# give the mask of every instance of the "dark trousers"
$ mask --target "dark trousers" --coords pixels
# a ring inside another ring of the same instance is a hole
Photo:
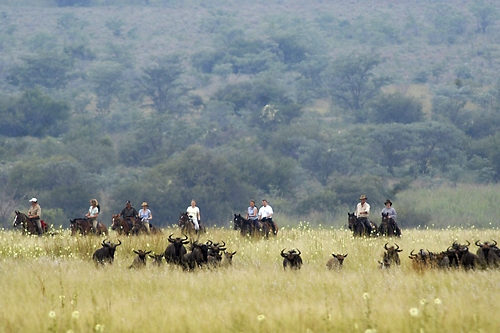
[[[273,233],[276,234],[276,227],[272,219],[273,218],[262,218],[262,221],[265,222],[269,223],[271,226]]]
[[[362,217],[358,218],[359,221],[364,224],[365,228],[370,231],[371,231],[372,228],[369,221],[367,217]]]

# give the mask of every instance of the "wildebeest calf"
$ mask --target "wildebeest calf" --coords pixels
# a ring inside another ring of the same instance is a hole
[[[151,251],[146,252],[142,250],[137,250],[132,251],[138,255],[134,258],[134,260],[131,266],[127,267],[130,269],[131,268],[142,268],[146,266],[146,261],[147,257],[146,257]]]
[[[115,244],[110,242],[106,242],[106,240],[103,240],[102,244],[102,248],[99,249],[94,252],[93,257],[92,257],[96,265],[112,264],[114,260],[114,256],[116,249],[117,246],[121,245],[121,241],[119,240],[118,239],[119,244]]]
[[[226,251],[225,250],[223,258],[222,263],[221,265],[224,267],[228,267],[232,265],[232,261],[233,257],[236,253],[236,251],[232,252],[228,252]]]
[[[286,270],[287,267],[297,270],[301,268],[303,262],[302,261],[301,256],[300,258],[301,251],[297,249],[297,251],[293,249],[288,251],[289,252],[285,254],[284,252],[285,248],[281,251],[281,255],[284,259],[283,260],[283,268]]]
[[[160,266],[163,264],[164,253],[160,254],[155,254],[151,255],[150,253],[149,257],[153,259],[153,260],[152,264],[159,267]]]
[[[336,269],[338,269],[337,270],[342,268],[344,259],[346,258],[348,254],[343,255],[341,254],[336,254],[332,253],[333,258],[331,258],[327,261],[326,266],[329,270]]]

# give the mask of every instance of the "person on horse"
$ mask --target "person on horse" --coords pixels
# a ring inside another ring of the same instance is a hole
[[[256,206],[255,207],[255,203],[254,199],[251,199],[250,201],[250,205],[247,209],[246,219],[250,221],[255,227],[258,231],[259,226],[258,225],[258,210]]]
[[[395,227],[396,233],[399,236],[401,236],[401,230],[398,225],[396,221],[396,217],[397,215],[396,211],[392,206],[392,202],[388,199],[384,202],[385,206],[382,211],[381,213],[381,217],[384,214],[389,214],[388,216],[393,219]]]
[[[369,221],[370,210],[370,206],[367,202],[367,198],[365,194],[361,195],[359,199],[361,203],[358,203],[355,211],[355,215],[361,223],[363,223],[367,231],[368,229],[371,233],[372,229],[371,225]]]
[[[201,217],[199,208],[196,206],[196,202],[193,198],[191,201],[191,206],[188,207],[186,211],[189,217],[192,221],[194,225],[196,231],[197,233],[200,228]]]
[[[92,224],[93,232],[98,235],[98,228],[97,230],[98,223],[97,218],[99,214],[98,202],[95,198],[90,200],[90,205],[89,210],[85,216]]]
[[[37,198],[34,197],[29,200],[29,202],[32,203],[27,215],[35,224],[37,229],[38,236],[42,236],[43,232],[42,230],[41,219],[41,208],[38,202]]]
[[[259,210],[259,220],[260,220],[265,223],[265,221],[269,223],[273,231],[273,234],[276,234],[276,227],[273,220],[272,219],[273,214],[273,210],[271,206],[268,204],[267,199],[263,199],[262,202],[262,206]]]
[[[152,219],[152,215],[151,211],[148,207],[148,203],[147,202],[143,202],[141,206],[142,207],[139,211],[139,217],[144,224],[145,228],[146,227],[148,235],[150,232],[150,220]]]
[[[138,214],[137,210],[133,207],[132,207],[131,203],[128,199],[126,202],[126,206],[124,207],[120,213],[120,216],[128,223],[130,228],[132,228],[134,224],[132,220],[138,217],[139,214]]]

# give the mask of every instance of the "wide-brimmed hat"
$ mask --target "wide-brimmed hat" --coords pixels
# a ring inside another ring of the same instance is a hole
[[[37,202],[38,201],[37,198],[34,197],[30,199],[29,202]]]
[[[127,199],[126,204],[131,204],[130,200],[128,200]]]
[[[392,207],[392,202],[388,199],[383,203],[385,204],[389,203]]]
[[[148,206],[148,203],[147,202],[143,202],[141,205],[141,207],[144,206]]]
[[[366,200],[367,199],[366,195],[362,194],[364,195],[361,195],[359,199],[361,200],[364,199]]]

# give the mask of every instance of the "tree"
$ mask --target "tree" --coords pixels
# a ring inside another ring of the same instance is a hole
[[[486,29],[498,20],[498,13],[495,7],[491,5],[485,3],[485,2],[481,0],[475,2],[470,8],[470,10],[476,18],[477,31],[484,33],[486,32]]]
[[[388,94],[381,94],[374,102],[371,108],[372,112],[370,117],[374,123],[378,123],[385,124],[393,122],[400,123],[409,123],[422,121],[424,117],[424,114],[422,110],[422,104],[414,98],[406,96],[399,92]]]
[[[51,97],[45,95],[38,89],[28,89],[23,92],[21,96],[0,101],[0,116],[3,120],[0,123],[0,131],[3,135],[12,136],[36,136],[51,135],[55,136],[60,133],[57,127],[57,125],[66,121],[70,115],[70,108],[67,102],[54,101]]]
[[[378,55],[360,54],[351,53],[350,55],[341,57],[335,60],[330,70],[324,77],[326,88],[329,94],[336,102],[352,111],[357,112],[365,107],[365,104],[379,94],[381,88],[390,81],[387,77],[377,76],[372,72],[382,61]]]
[[[104,114],[109,112],[110,106],[113,98],[123,91],[123,67],[118,63],[110,61],[105,61],[94,64],[90,70],[89,76],[94,92],[97,97],[97,110]]]
[[[153,106],[159,114],[172,113],[178,113],[177,107],[180,97],[186,94],[189,90],[184,84],[181,79],[183,72],[180,55],[169,55],[164,58],[156,60],[155,64],[149,67],[143,69],[143,75],[137,79],[138,88],[143,94],[152,100]]]
[[[23,64],[12,67],[9,72],[8,80],[11,84],[25,88],[33,88],[37,85],[53,89],[60,89],[65,87],[71,77],[70,73],[73,69],[73,59],[64,53],[57,53],[53,52],[49,53],[45,53],[35,54],[22,58]]]

